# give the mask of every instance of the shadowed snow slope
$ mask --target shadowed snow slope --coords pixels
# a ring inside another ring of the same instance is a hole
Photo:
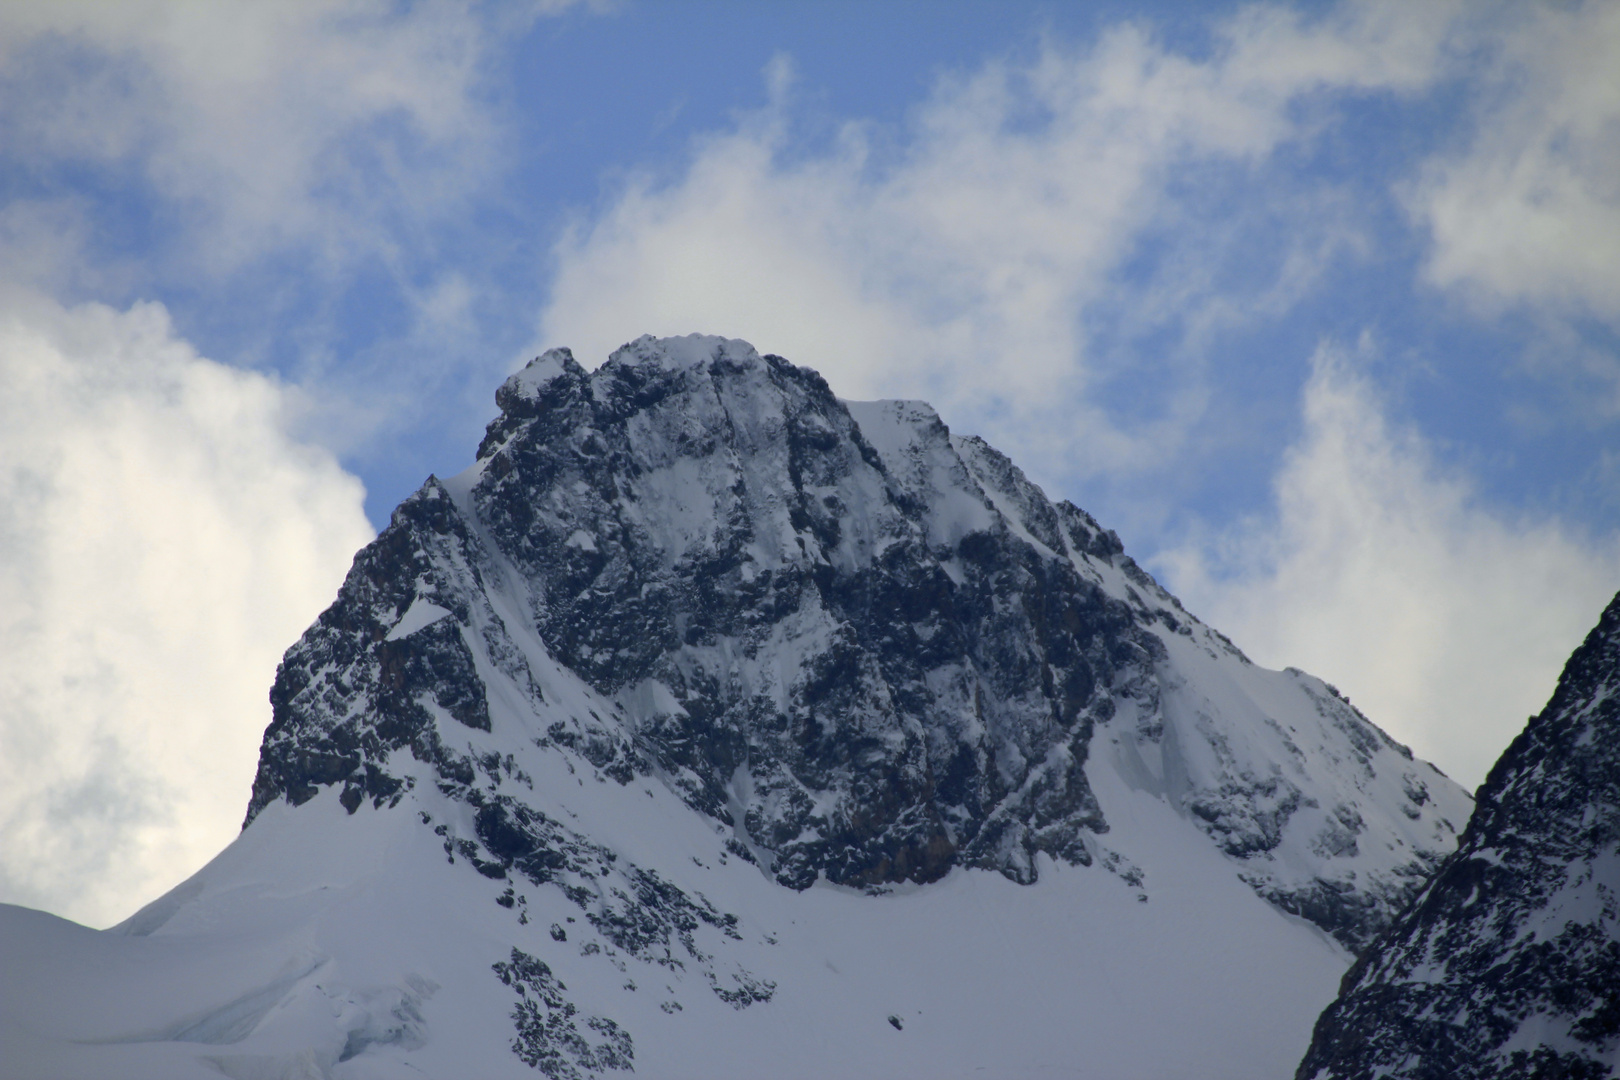
[[[0,909],[0,1033],[16,1076],[451,1077],[638,1075],[653,1077],[919,1076],[1285,1077],[1351,954],[1381,931],[1453,846],[1469,798],[1308,674],[1260,670],[1156,585],[1084,511],[1048,499],[982,440],[953,435],[925,404],[839,402],[818,375],[731,339],[696,337],[631,342],[593,374],[556,349],[507,380],[474,467],[450,481],[429,480],[357,560],[337,600],[284,658],[243,835],[198,875],[114,930],[98,934],[25,909]]]

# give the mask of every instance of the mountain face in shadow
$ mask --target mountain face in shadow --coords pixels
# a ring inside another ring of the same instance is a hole
[[[1456,851],[1413,905],[1346,975],[1341,995],[1321,1018],[1298,1077],[1341,1080],[1365,1078],[1610,1077],[1620,1059],[1620,600],[1618,595],[1568,662],[1550,701],[1503,754],[1478,792],[1477,807]]]

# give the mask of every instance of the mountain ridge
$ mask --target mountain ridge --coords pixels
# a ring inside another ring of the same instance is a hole
[[[802,889],[818,878],[860,886],[935,879],[957,861],[1032,881],[1036,850],[1088,866],[1108,828],[1083,773],[1093,728],[1127,702],[1139,709],[1146,748],[1164,734],[1148,670],[1169,656],[1155,626],[1249,667],[1239,650],[1184,612],[1091,517],[1069,503],[1051,504],[1014,465],[979,439],[954,437],[931,409],[916,403],[840,403],[819,376],[733,340],[696,337],[632,342],[591,375],[564,349],[547,353],[503,384],[476,466],[451,486],[432,480],[395,515],[423,538],[420,559],[385,554],[404,541],[393,525],[376,544],[386,560],[368,582],[397,588],[430,574],[429,547],[462,578],[432,586],[455,619],[376,645],[376,723],[355,725],[356,745],[344,746],[345,724],[318,703],[307,682],[366,663],[352,635],[322,616],[308,661],[291,649],[271,693],[275,709],[248,818],[274,796],[307,797],[314,783],[344,782],[349,800],[397,793],[378,759],[414,731],[434,731],[409,695],[424,692],[463,726],[489,730],[477,659],[457,634],[481,605],[483,643],[520,688],[538,688],[510,628],[533,622],[536,642],[615,706],[617,725],[593,709],[549,737],[576,740],[592,764],[622,782],[654,765],[693,808],[737,828],[739,845],[768,856],[778,882]],[[1218,761],[1180,795],[1213,839],[1233,857],[1270,856],[1294,813],[1318,809],[1287,774]],[[1291,892],[1255,867],[1256,889],[1356,946],[1388,919],[1432,867],[1417,855],[1394,864],[1372,890],[1346,876]],[[1360,762],[1399,746],[1319,683],[1293,676]],[[1341,802],[1299,846],[1326,864],[1357,849],[1359,810]],[[319,760],[296,737],[297,763],[277,770],[283,735],[298,729],[331,749]],[[483,840],[493,849],[516,843],[501,809],[485,811]],[[1400,797],[1420,814],[1428,796],[1422,769],[1403,770]],[[512,591],[505,616],[489,605],[492,572]],[[427,595],[360,600],[401,612]],[[1274,722],[1279,751],[1307,757]],[[467,785],[468,766],[439,763]],[[1218,759],[1225,734],[1204,737]]]

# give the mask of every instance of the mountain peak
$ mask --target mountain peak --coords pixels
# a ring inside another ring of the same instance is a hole
[[[565,376],[584,377],[585,371],[575,360],[570,349],[562,347],[548,350],[531,360],[524,368],[510,376],[497,391],[497,404],[504,411],[517,402],[534,402],[548,385]]]
[[[693,333],[688,335],[659,338],[652,335],[644,335],[622,346],[609,355],[608,365],[631,366],[650,365],[669,370],[678,370],[720,361],[742,364],[761,363],[763,359],[753,345],[745,340]]]
[[[1155,784],[1227,853],[1259,894],[1354,945],[1376,932],[1450,845],[1456,800],[1432,801],[1448,784],[1308,675],[1259,672],[1124,555],[1117,537],[1070,503],[1053,503],[1015,464],[979,438],[957,436],[922,402],[840,402],[819,375],[731,338],[637,338],[589,374],[563,349],[545,353],[504,385],[475,469],[445,484],[449,498],[421,502],[361,557],[338,604],[344,624],[374,622],[384,650],[445,638],[416,663],[423,673],[481,672],[480,652],[547,656],[604,703],[561,723],[594,748],[596,766],[622,778],[649,771],[722,826],[781,883],[801,890],[820,880],[868,889],[936,880],[955,865],[995,869],[1020,882],[1038,878],[1041,856],[1080,866],[1129,864],[1103,840],[1111,828],[1089,778],[1099,728],[1140,781]],[[389,774],[382,751],[427,724],[419,711],[371,753],[351,720],[379,707],[375,696],[334,713],[319,670],[332,652],[324,619],[283,664],[253,807],[313,792],[306,760],[343,760],[369,793]],[[431,693],[460,724],[488,729],[488,674]],[[397,619],[418,600],[460,613],[462,645],[450,620],[410,638],[386,639]],[[538,715],[554,713],[530,664],[505,674]],[[1387,786],[1404,813],[1371,827],[1370,785]],[[360,652],[342,685],[366,686],[369,668],[412,664]],[[1286,729],[1274,716],[1282,701],[1300,714]],[[1332,761],[1355,761],[1356,775],[1337,777]]]
[[[61,1032],[35,1072],[116,1076],[463,1075],[581,1079],[631,1068],[643,1076],[1035,1074],[1086,1067],[1103,1075],[1280,1075],[1353,951],[1377,935],[1451,848],[1469,799],[1308,674],[1262,670],[1178,604],[1090,514],[1046,494],[985,440],[956,433],[925,403],[840,401],[819,374],[733,339],[641,337],[591,372],[557,348],[508,378],[472,468],[422,486],[357,558],[336,599],[282,659],[243,833],[213,864],[112,933],[78,945],[82,971],[140,971],[137,955],[168,965],[171,999],[98,983],[96,999],[133,1001],[87,1025],[67,1021],[84,985],[64,976],[24,1004],[36,1029]],[[44,932],[18,922],[0,964],[32,972],[40,961],[13,959]],[[1142,1017],[1170,1017],[1171,1036],[1142,1039]]]

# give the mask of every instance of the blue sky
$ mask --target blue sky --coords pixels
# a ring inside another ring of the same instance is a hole
[[[1620,4],[742,3],[487,4],[320,0],[298,4],[13,4],[0,11],[0,638],[0,898],[109,922],[182,877],[230,838],[244,803],[276,658],[330,598],[353,551],[426,476],[467,466],[503,375],[545,346],[569,344],[589,367],[639,333],[726,333],[821,370],[844,397],[925,397],[960,431],[984,434],[1048,489],[1093,511],[1192,608],[1268,666],[1298,665],[1336,682],[1380,724],[1471,786],[1550,690],[1558,669],[1620,580]]]

